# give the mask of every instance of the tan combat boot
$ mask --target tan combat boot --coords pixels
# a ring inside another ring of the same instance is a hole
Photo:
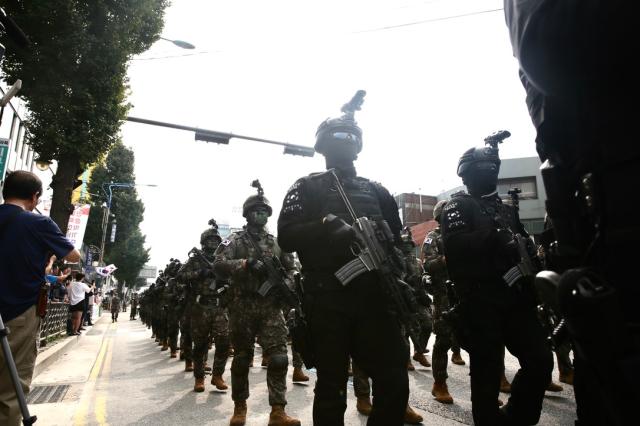
[[[211,384],[215,386],[218,390],[227,390],[228,386],[223,379],[222,376],[217,375],[213,375],[211,380]]]
[[[410,371],[415,371],[415,368],[410,359],[407,362],[407,370]]]
[[[503,372],[502,374],[500,384],[500,392],[505,393],[511,393],[511,385],[504,374]]]
[[[203,392],[205,389],[204,378],[195,378],[194,391],[197,392]]]
[[[419,424],[423,421],[423,417],[417,413],[408,405],[407,406],[404,418],[404,422],[408,424]]]
[[[431,367],[431,364],[423,353],[415,353],[413,356],[413,360],[417,361],[418,363],[424,367]]]
[[[176,358],[178,357],[177,352],[176,350],[171,350],[170,354],[170,358]]]
[[[551,381],[547,387],[546,390],[552,392],[559,392],[563,391],[563,387],[562,386]]]
[[[162,346],[161,351],[165,351],[169,349],[168,341],[166,339],[162,341]]]
[[[244,426],[246,422],[247,406],[246,401],[236,401],[234,405],[234,411],[233,415],[230,420],[230,426]]]
[[[294,382],[305,382],[309,380],[309,376],[305,375],[301,367],[294,367],[292,378],[293,383]]]
[[[358,398],[357,399],[357,403],[356,408],[359,413],[368,416],[370,415],[372,410],[372,406],[371,401],[369,397],[360,397]]]
[[[453,404],[453,399],[448,390],[448,387],[445,380],[436,380],[433,385],[431,393],[435,398],[438,402],[445,404]]]
[[[457,353],[453,353],[451,358],[451,362],[456,365],[464,365],[466,364],[464,360],[462,358],[460,353],[458,351]]]
[[[190,372],[194,371],[194,368],[193,361],[185,361],[185,372]]]
[[[291,417],[287,415],[284,409],[284,405],[273,405],[272,408],[269,419],[268,426],[300,426],[301,424],[299,420]]]
[[[559,376],[559,381],[566,384],[573,386],[574,372],[573,370],[570,370],[564,373],[561,372]]]

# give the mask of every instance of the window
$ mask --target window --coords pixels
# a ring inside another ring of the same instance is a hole
[[[21,123],[20,125],[17,133],[17,137],[15,141],[15,152],[19,155],[21,156],[22,143],[24,138],[23,137],[23,127]],[[12,134],[13,136],[13,131]]]
[[[15,117],[13,111],[10,107],[5,107],[2,119],[2,123],[0,127],[0,137],[12,139],[13,133],[13,128],[15,124]],[[10,141],[10,146],[13,141]]]
[[[24,141],[25,137],[25,130],[24,126],[20,126],[20,129],[18,137],[18,141],[22,143],[22,149],[20,157],[26,160],[26,156],[28,152],[29,148],[28,142]]]
[[[538,199],[537,185],[535,175],[530,177],[511,178],[503,179],[499,179],[498,184],[498,193],[500,198],[505,199],[510,199],[509,191],[514,188],[518,188],[522,191],[519,195],[519,198],[523,200],[530,199]]]
[[[532,236],[540,234],[544,231],[544,219],[530,219],[526,220],[521,221],[526,231]]]

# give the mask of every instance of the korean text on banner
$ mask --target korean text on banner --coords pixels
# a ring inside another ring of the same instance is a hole
[[[73,212],[70,217],[66,236],[74,245],[75,249],[80,249],[82,244],[88,220],[90,209],[89,203],[84,205],[76,205]]]

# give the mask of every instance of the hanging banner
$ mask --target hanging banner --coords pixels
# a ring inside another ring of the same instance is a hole
[[[90,211],[90,207],[89,203],[84,205],[77,205],[69,219],[66,237],[73,243],[75,248],[79,250],[81,247],[87,224]]]
[[[115,220],[114,220],[112,224],[110,240],[111,243],[114,243],[116,234],[117,224]]]

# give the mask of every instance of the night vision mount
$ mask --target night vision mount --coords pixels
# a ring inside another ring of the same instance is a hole
[[[252,181],[251,186],[252,187],[256,188],[258,193],[258,196],[264,196],[264,191],[260,182],[259,179],[255,179],[257,180]]]
[[[484,140],[485,144],[490,146],[495,149],[498,149],[498,145],[511,136],[510,132],[506,130],[499,130],[486,137]]]
[[[354,116],[355,112],[361,110],[362,105],[364,101],[364,98],[366,94],[366,90],[358,90],[351,100],[347,103],[342,106],[341,111],[344,114],[342,118],[348,120],[355,121]]]

